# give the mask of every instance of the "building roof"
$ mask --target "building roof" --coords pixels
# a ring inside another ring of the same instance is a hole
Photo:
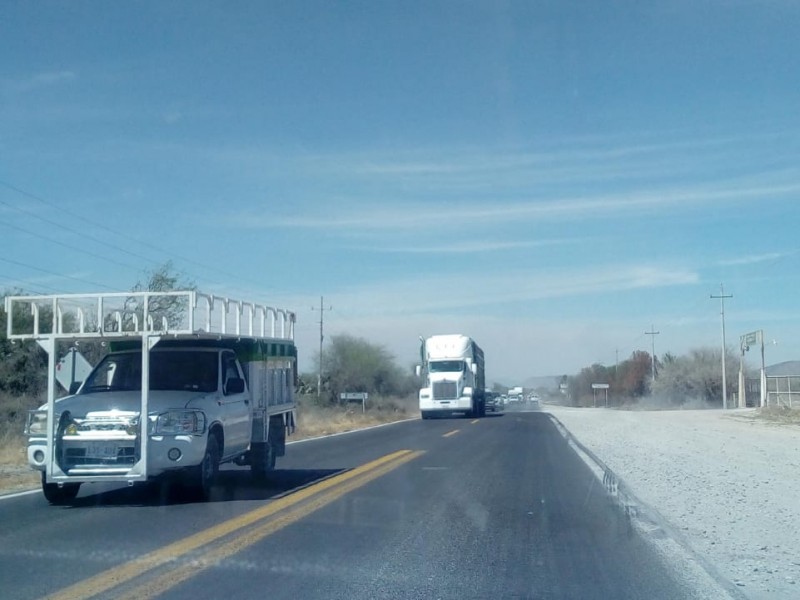
[[[765,367],[765,372],[767,377],[800,377],[800,360],[796,360],[794,361],[786,361]]]

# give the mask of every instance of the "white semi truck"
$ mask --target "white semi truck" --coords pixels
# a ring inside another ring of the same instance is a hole
[[[49,356],[47,404],[29,413],[27,425],[29,465],[40,472],[44,496],[54,505],[72,502],[84,482],[123,482],[130,484],[174,477],[201,499],[207,499],[221,462],[249,465],[255,477],[264,477],[275,465],[276,457],[284,455],[286,435],[294,430],[295,416],[296,349],[294,343],[295,314],[289,311],[192,291],[36,296],[10,296],[5,299],[9,340],[35,340]],[[74,382],[67,396],[56,400],[55,371],[59,352],[99,341],[110,351],[83,382]]]
[[[426,377],[424,386],[419,392],[419,405],[422,418],[427,419],[435,415],[448,415],[454,413],[463,413],[470,417],[485,416],[485,387],[484,354],[481,348],[468,336],[456,334],[449,335],[436,335],[422,340],[421,355],[423,364],[417,366],[417,375]]]

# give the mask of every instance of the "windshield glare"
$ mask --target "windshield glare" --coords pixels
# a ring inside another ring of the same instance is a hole
[[[217,390],[218,374],[217,354],[213,352],[196,351],[156,352],[151,354],[150,371],[150,390],[212,392]],[[107,355],[87,380],[81,393],[91,393],[109,391],[141,391],[141,366],[142,356],[139,351]]]
[[[429,365],[429,370],[431,373],[442,372],[460,372],[464,370],[465,366],[463,361],[452,360],[454,361],[441,361],[431,362]]]

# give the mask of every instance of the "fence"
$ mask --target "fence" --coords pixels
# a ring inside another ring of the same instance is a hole
[[[791,408],[800,407],[800,377],[794,376],[767,376],[767,406],[779,406]]]

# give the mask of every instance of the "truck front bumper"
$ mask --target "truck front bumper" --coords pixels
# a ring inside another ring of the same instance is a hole
[[[468,397],[463,397],[456,399],[445,400],[423,399],[420,400],[420,410],[428,412],[466,412],[472,410],[472,399]]]
[[[62,457],[58,464],[62,471],[74,481],[79,481],[84,477],[94,479],[100,476],[110,481],[128,481],[127,473],[131,470],[138,459],[135,440],[105,439],[78,440],[74,435],[62,439]],[[169,435],[149,436],[147,478],[156,477],[172,470],[185,469],[201,464],[205,453],[207,434],[202,436],[182,435]],[[30,438],[27,450],[28,462],[32,469],[43,471],[47,469],[47,447],[45,438]]]

